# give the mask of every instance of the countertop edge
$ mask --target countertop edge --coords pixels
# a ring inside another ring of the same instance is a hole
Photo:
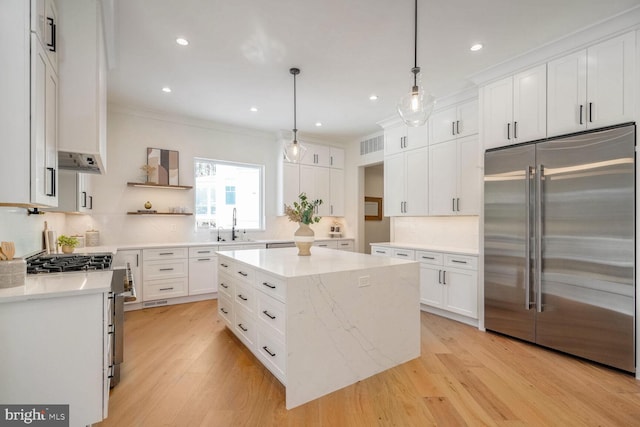
[[[418,250],[427,251],[448,253],[452,253],[462,255],[479,256],[479,250],[470,248],[442,247],[444,246],[427,245],[411,243],[385,242],[380,242],[378,243],[370,243],[370,246],[387,247],[391,248],[404,249]]]

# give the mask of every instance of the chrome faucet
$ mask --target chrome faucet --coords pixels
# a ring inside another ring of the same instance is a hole
[[[217,227],[217,239],[218,243],[220,241],[225,241],[225,239],[220,237],[220,229],[223,227]]]
[[[235,207],[233,208],[232,225],[232,236],[231,234],[232,241],[235,241],[238,236],[236,234],[236,230],[235,228],[237,224],[237,212]]]

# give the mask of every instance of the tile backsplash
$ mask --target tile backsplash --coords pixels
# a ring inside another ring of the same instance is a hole
[[[44,222],[47,221],[49,229],[61,232],[65,229],[65,214],[59,213],[48,213],[41,215],[28,215],[26,209],[13,207],[0,207],[0,241],[11,241],[15,242],[16,248],[16,256],[23,256],[43,249],[43,238]]]

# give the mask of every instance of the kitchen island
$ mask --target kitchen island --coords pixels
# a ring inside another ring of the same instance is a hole
[[[419,264],[415,262],[313,247],[311,257],[298,257],[296,248],[218,251],[218,280],[219,290],[218,313],[230,329],[286,387],[286,408],[290,409],[415,358],[420,354]]]

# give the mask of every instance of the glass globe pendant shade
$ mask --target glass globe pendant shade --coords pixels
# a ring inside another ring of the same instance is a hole
[[[421,86],[419,70],[415,68],[411,70],[414,74],[414,83],[410,91],[401,98],[397,106],[398,113],[406,125],[416,127],[424,125],[433,111],[435,103],[435,96],[425,92],[424,88]]]
[[[286,160],[291,163],[299,163],[302,158],[303,158],[305,153],[307,149],[302,145],[295,139],[285,145],[284,150],[284,155]]]

